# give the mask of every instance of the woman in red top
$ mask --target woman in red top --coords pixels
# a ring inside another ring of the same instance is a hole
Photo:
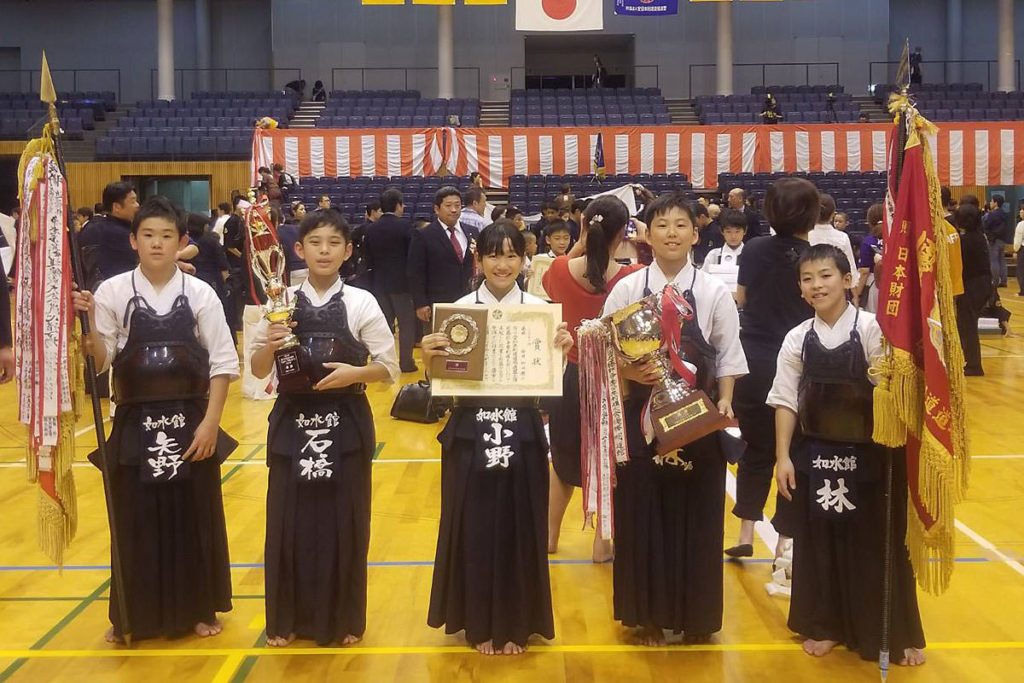
[[[561,523],[574,487],[581,486],[581,448],[578,355],[576,344],[576,330],[582,320],[599,317],[607,295],[619,279],[643,267],[637,264],[621,265],[613,260],[612,256],[624,238],[629,215],[626,205],[616,197],[604,196],[590,202],[583,214],[580,239],[568,254],[555,259],[543,277],[544,288],[553,302],[562,304],[563,321],[567,322],[574,341],[563,378],[563,395],[549,406],[550,447],[554,472],[549,488],[548,553],[555,553],[557,549]],[[592,559],[598,563],[612,560],[611,542],[595,536]]]

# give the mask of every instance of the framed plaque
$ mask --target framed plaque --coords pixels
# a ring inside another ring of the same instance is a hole
[[[563,356],[553,343],[558,326],[562,321],[561,305],[467,305],[437,304],[434,308],[435,331],[440,331],[450,317],[462,314],[482,316],[481,334],[474,350],[478,349],[482,359],[480,379],[469,379],[469,370],[456,374],[446,369],[436,374],[435,369],[443,368],[447,361],[465,359],[470,353],[435,358],[431,370],[432,396],[474,396],[528,397],[561,396],[562,390]],[[452,321],[449,334],[454,349],[457,343],[452,334],[462,339],[462,332],[454,330],[456,323]],[[472,338],[471,330],[467,330],[467,341],[461,343],[467,346]]]
[[[530,270],[530,275],[527,285],[527,292],[532,295],[536,296],[545,300],[550,301],[550,297],[543,286],[543,277],[552,264],[554,259],[546,255],[538,254],[531,259]]]
[[[431,367],[431,376],[439,378],[460,379],[478,381],[483,379],[484,371],[484,353],[487,336],[487,310],[478,306],[435,305],[433,316],[433,332],[446,334],[451,342],[445,349],[449,355],[434,357]]]

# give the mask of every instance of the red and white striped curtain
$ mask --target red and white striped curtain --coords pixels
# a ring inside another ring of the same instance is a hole
[[[885,170],[887,124],[777,125],[773,126],[695,126],[543,128],[481,128],[281,130],[264,131],[260,160],[283,164],[288,172],[301,176],[359,176],[434,175],[443,167],[460,176],[478,170],[489,187],[505,187],[513,174],[584,174],[593,172],[593,153],[598,132],[603,133],[606,173],[685,173],[695,188],[715,188],[719,173],[760,172],[856,172]],[[945,123],[932,140],[938,174],[943,185],[1024,185],[1024,123]]]

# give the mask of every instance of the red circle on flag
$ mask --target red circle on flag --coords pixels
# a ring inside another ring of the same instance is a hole
[[[573,14],[577,7],[577,0],[542,0],[542,7],[546,15],[555,20],[564,20]]]

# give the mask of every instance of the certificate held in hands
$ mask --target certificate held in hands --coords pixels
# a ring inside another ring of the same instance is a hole
[[[562,389],[563,357],[553,343],[562,315],[560,305],[470,305],[436,304],[433,311],[434,333],[446,333],[450,341],[446,356],[434,357],[431,367],[431,387],[433,396],[484,396],[523,397],[560,396]]]
[[[445,349],[447,356],[438,356],[433,359],[431,370],[431,377],[481,381],[484,375],[484,352],[486,347],[487,329],[487,309],[479,306],[451,306],[437,305],[433,317],[434,324],[433,332],[446,334],[450,343]]]

